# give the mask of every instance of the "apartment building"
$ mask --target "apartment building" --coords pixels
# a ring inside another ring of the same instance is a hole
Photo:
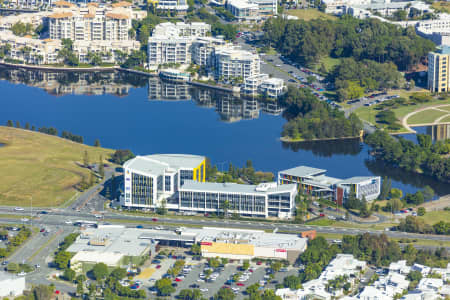
[[[157,6],[156,6],[158,10],[169,11],[173,11],[179,13],[186,13],[189,7],[187,3],[187,0],[158,0],[157,2]]]
[[[119,58],[116,51],[129,54],[135,50],[139,50],[140,44],[138,41],[130,40],[117,41],[117,40],[112,41],[106,40],[95,41],[95,42],[83,40],[78,40],[73,42],[73,50],[76,55],[78,55],[78,58],[81,63],[90,63],[89,53],[97,53],[101,55],[102,62],[111,63],[117,62]]]
[[[157,25],[148,41],[148,63],[151,68],[155,68],[162,64],[172,63],[177,64],[191,64],[191,47],[193,42],[199,37],[205,37],[211,28],[209,24],[198,22],[188,24],[179,22],[175,24],[167,22]]]
[[[223,46],[227,43],[223,39],[219,39],[211,37],[198,37],[192,44],[192,62],[200,66],[209,66],[213,65],[213,61],[215,52],[215,48],[219,46]]]
[[[214,65],[215,69],[215,74],[214,74],[217,79],[221,78],[226,79],[241,78],[245,80],[249,77],[254,76],[260,73],[260,60],[259,55],[251,52],[230,46],[225,46],[223,47],[217,47],[215,51]]]
[[[284,92],[285,88],[284,80],[279,78],[270,78],[268,74],[259,74],[247,78],[244,83],[243,92],[251,95],[255,95],[259,93],[266,96],[271,98],[275,98],[279,96]]]
[[[227,9],[238,19],[243,20],[255,21],[264,19],[268,18],[277,14],[277,7],[278,3],[277,0],[228,0],[226,4]]]
[[[443,46],[435,52],[430,52],[428,55],[428,89],[433,92],[447,92],[449,89],[449,67],[450,51],[450,47],[446,46]]]
[[[104,40],[113,41],[117,40],[124,41],[130,39],[128,32],[131,27],[131,21],[133,17],[143,17],[145,12],[138,15],[131,10],[131,3],[125,2],[118,2],[109,6],[101,7],[96,3],[90,3],[85,6],[75,6],[71,4],[63,4],[59,3],[55,9],[54,13],[48,16],[49,30],[50,38],[55,39],[60,39],[67,38],[75,41],[79,40],[92,41],[99,41]]]

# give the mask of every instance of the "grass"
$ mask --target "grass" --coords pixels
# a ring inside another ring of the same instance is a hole
[[[393,109],[393,111],[397,117],[401,120],[403,117],[409,113],[419,109],[422,108],[430,106],[445,104],[450,104],[450,98],[445,100],[434,99],[428,102],[414,105],[403,106]]]
[[[435,120],[444,115],[448,114],[448,113],[441,111],[432,109],[428,109],[423,111],[422,111],[415,114],[408,118],[408,121],[407,121],[409,125],[420,124],[434,123]]]
[[[449,3],[445,1],[439,1],[437,2],[433,2],[431,6],[432,6],[432,8],[439,12],[448,13],[450,13],[450,3]]]
[[[450,116],[448,116],[444,118],[440,121],[443,122],[450,122]]]
[[[328,74],[334,67],[335,66],[340,64],[341,60],[342,59],[337,58],[333,58],[328,56],[327,56],[320,58],[320,59],[318,63],[314,65],[314,70],[318,72],[322,64],[323,64]],[[325,75],[327,74],[323,74],[321,75]]]
[[[83,159],[84,152],[88,150],[89,158],[93,161],[98,161],[101,154],[105,158],[112,154],[112,150],[94,147],[72,142],[61,138],[27,130],[0,126],[0,143],[6,144],[0,150],[0,177],[2,181],[0,188],[0,205],[23,206],[29,206],[31,197],[33,201],[33,206],[42,207],[56,206],[65,202],[77,193],[76,186],[84,176],[87,180],[89,170],[78,165]]]
[[[288,10],[287,13],[289,15],[295,16],[302,20],[309,21],[309,20],[318,19],[325,19],[334,20],[338,19],[335,16],[324,13],[316,9],[295,9],[293,10]]]
[[[439,211],[434,211],[426,212],[424,216],[418,217],[423,220],[424,220],[425,223],[428,224],[432,225],[441,221],[448,222],[449,222],[450,218],[450,211],[438,210]]]

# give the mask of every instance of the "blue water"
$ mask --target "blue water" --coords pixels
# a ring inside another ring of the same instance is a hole
[[[92,96],[86,95],[75,95],[53,96],[41,89],[21,84],[14,84],[4,80],[0,80],[0,124],[6,124],[7,120],[20,121],[21,125],[27,122],[38,127],[56,127],[59,132],[66,130],[84,137],[85,143],[92,145],[96,139],[100,140],[102,146],[115,149],[130,149],[136,154],[144,155],[154,153],[188,153],[208,156],[221,169],[227,169],[230,162],[241,167],[248,159],[252,160],[255,169],[275,172],[300,165],[305,165],[329,170],[327,175],[344,178],[353,176],[376,175],[393,177],[392,186],[400,188],[405,192],[413,192],[427,184],[431,185],[439,194],[450,193],[450,187],[430,179],[408,174],[376,162],[370,161],[366,146],[356,141],[348,141],[300,144],[292,146],[284,145],[278,140],[285,120],[281,117],[260,113],[259,118],[231,123],[222,122],[214,108],[199,107],[194,101],[148,101],[147,87],[131,88],[127,97],[120,97],[109,95]]]

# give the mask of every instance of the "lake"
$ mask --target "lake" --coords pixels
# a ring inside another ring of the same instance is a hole
[[[376,175],[392,177],[392,186],[400,188],[406,192],[412,192],[428,184],[440,194],[450,193],[450,186],[421,175],[407,173],[371,159],[366,145],[357,140],[346,140],[287,144],[278,140],[285,121],[282,116],[282,108],[276,103],[259,102],[253,99],[240,99],[228,94],[219,93],[212,90],[195,88],[184,84],[174,84],[163,82],[156,78],[149,78],[122,73],[54,73],[0,68],[0,106],[0,124],[6,124],[7,120],[19,121],[23,125],[27,122],[38,127],[56,127],[59,133],[64,130],[83,136],[85,143],[92,145],[97,138],[103,147],[132,150],[136,154],[144,155],[155,153],[187,153],[205,155],[220,169],[227,169],[229,162],[242,167],[247,160],[253,160],[254,169],[275,172],[300,165],[328,169],[327,175],[342,178],[354,176]]]

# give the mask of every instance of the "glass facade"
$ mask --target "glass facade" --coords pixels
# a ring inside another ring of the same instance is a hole
[[[165,176],[165,184],[164,182],[165,187],[165,191],[171,191],[171,177],[169,176]]]
[[[179,175],[180,173],[180,186],[182,186],[183,185],[185,180],[193,180],[193,171],[191,170],[180,170]]]
[[[132,204],[141,205],[149,205],[153,204],[153,190],[154,186],[153,179],[154,178],[141,175],[132,172],[132,187],[131,191],[132,197]]]

